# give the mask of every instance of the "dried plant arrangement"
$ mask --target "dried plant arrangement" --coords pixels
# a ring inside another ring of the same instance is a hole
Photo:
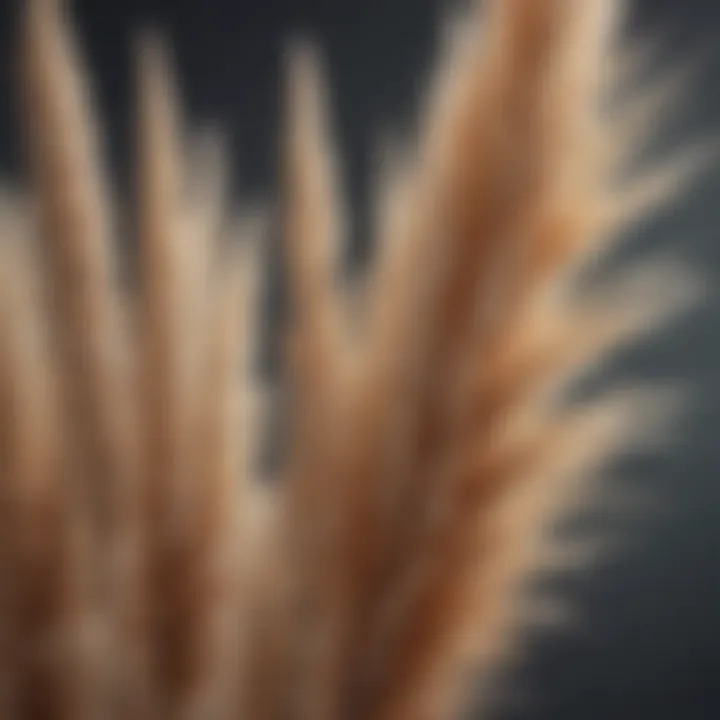
[[[26,190],[5,191],[0,210],[0,716],[8,720],[191,719],[416,720],[457,717],[476,677],[488,677],[513,651],[532,603],[527,580],[549,568],[590,562],[588,556],[553,539],[552,525],[586,498],[594,470],[622,446],[651,434],[676,406],[677,393],[661,388],[628,388],[583,404],[564,402],[561,390],[589,364],[693,302],[698,287],[672,262],[645,263],[595,292],[582,291],[582,269],[609,249],[627,226],[675,195],[703,155],[694,148],[658,167],[637,168],[636,151],[674,86],[671,81],[638,88],[645,56],[621,41],[622,3],[614,0],[491,0],[474,6],[450,28],[413,143],[388,151],[375,206],[377,248],[361,286],[338,282],[343,219],[322,74],[312,45],[297,43],[289,55],[283,162],[282,229],[290,310],[286,348],[288,442],[276,482],[263,482],[254,463],[266,398],[253,364],[264,219],[250,207],[233,216],[216,147],[197,141],[182,124],[168,55],[158,37],[144,37],[138,51],[134,227],[137,271],[122,279],[118,270],[120,221],[106,174],[86,76],[63,2],[26,0],[19,28],[20,104],[28,173]]]

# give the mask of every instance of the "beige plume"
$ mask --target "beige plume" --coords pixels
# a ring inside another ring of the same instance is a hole
[[[679,388],[627,387],[593,401],[569,403],[563,393],[586,369],[697,303],[702,285],[668,256],[628,267],[596,291],[587,290],[582,271],[615,247],[629,225],[677,194],[711,157],[703,144],[654,165],[641,162],[648,117],[671,102],[686,75],[642,85],[653,48],[623,46],[621,0],[491,0],[473,5],[450,29],[412,143],[388,150],[375,199],[376,252],[359,293],[341,279],[346,223],[338,154],[331,142],[331,101],[317,51],[308,43],[296,42],[289,53],[282,173],[282,227],[290,303],[285,349],[290,435],[280,476],[264,483],[256,469],[265,395],[255,371],[265,216],[247,205],[234,218],[223,137],[186,128],[168,50],[159,36],[145,35],[137,47],[136,176],[137,282],[121,283],[115,269],[121,242],[90,90],[65,7],[59,0],[27,0],[20,28],[20,97],[30,192],[3,194],[0,204],[0,713],[9,720],[181,719],[427,720],[460,714],[476,676],[488,681],[518,647],[524,623],[547,614],[527,589],[542,570],[590,563],[595,544],[563,545],[552,534],[555,523],[598,495],[589,481],[621,447],[661,435],[685,398]]]

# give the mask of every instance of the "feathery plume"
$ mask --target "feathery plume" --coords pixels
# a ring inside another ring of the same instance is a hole
[[[219,137],[191,135],[184,126],[167,51],[158,37],[146,36],[138,46],[137,197],[138,284],[125,287],[114,277],[117,231],[90,94],[62,2],[28,0],[21,28],[21,86],[30,193],[5,197],[0,208],[0,520],[0,714],[10,720],[77,718],[392,720],[451,717],[461,710],[474,677],[489,678],[516,649],[519,632],[534,610],[527,582],[544,569],[588,561],[582,548],[556,544],[553,526],[586,499],[593,472],[624,445],[661,430],[683,397],[664,388],[622,388],[599,400],[570,403],[561,391],[604,354],[657,327],[697,300],[698,284],[669,260],[630,269],[594,295],[583,286],[582,272],[592,258],[611,249],[629,224],[675,195],[706,160],[704,146],[640,172],[647,115],[666,105],[678,79],[631,97],[648,54],[620,44],[621,0],[495,0],[475,5],[450,34],[413,144],[400,153],[391,147],[376,201],[378,248],[360,294],[351,298],[339,271],[344,232],[336,152],[330,143],[329,99],[316,51],[298,42],[289,54],[283,174],[283,228],[291,303],[287,350],[291,423],[287,460],[277,480],[263,484],[255,469],[262,397],[253,369],[263,223],[247,211],[233,222]]]

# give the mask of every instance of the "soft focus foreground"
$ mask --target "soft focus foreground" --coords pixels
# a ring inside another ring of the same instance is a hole
[[[697,298],[696,285],[668,258],[632,268],[590,292],[582,272],[636,221],[676,193],[703,156],[697,149],[640,172],[635,152],[672,93],[672,82],[638,88],[647,58],[618,41],[623,4],[609,0],[490,0],[450,27],[414,142],[388,151],[376,197],[376,255],[361,284],[339,283],[343,220],[321,76],[313,48],[299,43],[289,52],[282,216],[290,310],[286,342],[288,440],[276,481],[268,482],[256,469],[267,392],[253,374],[265,219],[251,207],[231,216],[219,148],[182,127],[168,59],[157,37],[139,43],[135,200],[130,219],[120,218],[108,188],[84,71],[59,0],[28,0],[19,28],[19,80],[29,192],[5,192],[0,212],[0,718],[46,718],[273,718],[318,720],[451,718],[460,713],[475,677],[486,680],[480,700],[490,699],[493,675],[517,648],[518,632],[534,613],[528,580],[546,570],[592,562],[592,551],[553,539],[554,523],[588,500],[593,471],[623,445],[658,437],[682,397],[666,388],[619,388],[612,396],[571,404],[561,392],[600,356],[665,321]],[[138,255],[122,280],[116,264],[121,229],[132,225]]]

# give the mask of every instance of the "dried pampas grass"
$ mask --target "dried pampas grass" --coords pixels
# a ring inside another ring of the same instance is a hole
[[[675,194],[699,164],[697,150],[639,176],[633,162],[650,110],[665,94],[652,87],[639,95],[632,78],[643,58],[619,44],[621,3],[613,0],[491,0],[452,27],[414,145],[388,155],[377,208],[378,251],[358,293],[337,282],[343,229],[335,151],[330,147],[325,88],[313,47],[298,42],[290,52],[284,157],[284,232],[292,315],[287,338],[289,440],[279,482],[263,483],[254,469],[264,393],[252,370],[263,219],[250,208],[229,223],[221,149],[211,137],[197,143],[182,125],[166,51],[156,37],[139,44],[136,184],[137,279],[124,287],[116,277],[117,226],[83,71],[62,2],[27,0],[21,24],[21,86],[30,193],[6,193],[0,213],[2,257],[0,403],[0,714],[8,720],[38,718],[278,718],[391,720],[452,717],[460,711],[475,672],[486,678],[511,653],[524,620],[527,579],[544,569],[589,560],[552,540],[553,523],[581,502],[594,469],[621,446],[655,431],[676,406],[677,393],[631,387],[591,403],[569,404],[557,392],[593,361],[694,301],[697,288],[672,262],[637,268],[599,294],[584,293],[577,272],[622,234],[623,228]]]

